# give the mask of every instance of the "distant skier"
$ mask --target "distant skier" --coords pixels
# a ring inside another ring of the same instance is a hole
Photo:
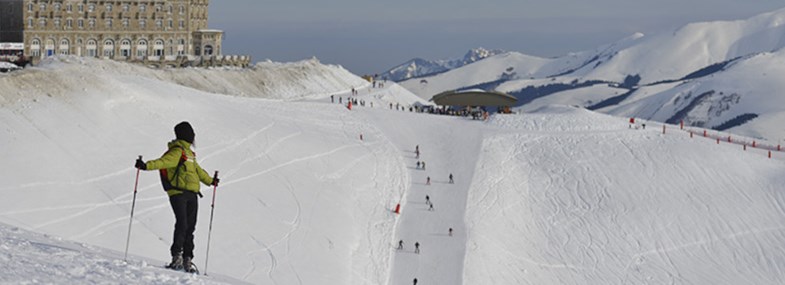
[[[434,211],[434,205],[432,202],[429,204],[429,209],[427,210],[431,211]]]
[[[449,183],[452,184],[454,183],[453,176],[453,175],[451,172],[449,175]]]
[[[415,152],[417,160],[418,158],[419,160],[420,154],[419,150],[416,150]]]
[[[399,250],[403,250],[404,248],[404,244],[403,240],[399,240],[398,247],[397,249]]]
[[[330,96],[331,100],[331,103],[334,103],[334,95],[332,95]]]
[[[417,161],[416,166],[417,169],[420,169],[421,165],[421,162],[419,161]]]
[[[431,204],[429,195],[426,195],[426,205],[430,205]]]
[[[413,279],[413,284],[416,285],[417,285],[418,279],[416,278]]]
[[[416,145],[416,150],[415,151],[419,153],[419,145]]]
[[[453,236],[453,229],[451,228],[449,228],[448,236],[449,234],[449,236]]]
[[[426,168],[425,163],[423,160],[422,165],[422,169],[425,170],[425,166]]]
[[[197,220],[198,208],[198,202],[197,195],[201,196],[199,182],[209,185],[217,186],[219,182],[218,177],[211,177],[196,161],[195,153],[191,149],[196,135],[188,122],[181,122],[174,127],[176,139],[168,143],[168,150],[161,158],[145,162],[138,158],[135,165],[139,170],[166,170],[161,172],[162,180],[176,219],[172,244],[170,248],[172,261],[166,268],[182,269],[188,272],[196,272],[192,265],[194,242],[194,232]]]
[[[416,242],[415,245],[415,251],[413,251],[417,254],[421,253],[420,252],[419,246],[420,246],[419,242]]]
[[[339,104],[342,104],[342,97],[339,97]]]
[[[431,181],[430,177],[428,176],[426,181],[426,185],[430,185],[431,184],[430,180]]]

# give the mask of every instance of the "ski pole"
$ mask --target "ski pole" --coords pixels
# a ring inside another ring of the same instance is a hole
[[[140,170],[141,169],[137,168],[136,178],[135,180],[132,205],[130,217],[129,224],[127,239],[125,251],[124,259],[127,263],[127,257],[130,241],[131,231],[134,212],[136,196],[137,196],[137,189]],[[142,159],[142,155],[139,155],[138,159],[140,160]]]
[[[207,275],[207,272],[209,257],[210,244],[213,219],[215,205],[215,201],[217,185],[215,183],[212,197],[211,212],[209,225],[208,232],[208,238],[206,252],[204,275]],[[214,180],[218,178],[218,171],[215,171],[214,178]]]

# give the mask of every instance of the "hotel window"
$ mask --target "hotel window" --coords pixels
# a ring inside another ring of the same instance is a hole
[[[70,42],[66,39],[62,39],[60,45],[60,54],[63,55],[67,55],[70,53],[69,50],[69,44]]]
[[[78,12],[84,12],[84,6],[83,4],[80,4],[77,6]]]
[[[66,7],[66,11],[69,13],[71,13],[73,9],[72,4],[67,4]]]
[[[33,39],[31,43],[31,46],[32,56],[37,57],[41,56],[40,55],[40,40],[36,39]]]
[[[180,29],[184,29],[184,23],[186,23],[182,20],[180,20],[179,23],[179,27]]]
[[[92,12],[91,13],[95,11],[95,4],[89,4],[88,7],[88,12]]]
[[[107,28],[112,28],[113,24],[113,20],[112,19],[108,19],[107,18],[106,23]]]
[[[156,20],[156,27],[158,28],[162,28],[163,24],[163,21],[161,20]]]
[[[78,19],[77,22],[78,29],[79,27],[80,29],[84,28],[84,21],[83,19]]]
[[[146,20],[142,19],[140,20],[139,21],[139,25],[141,29],[145,29],[146,27]]]
[[[88,24],[90,28],[95,28],[96,24],[96,22],[95,18],[91,18],[90,20],[89,18]]]
[[[29,3],[28,6],[28,12],[32,12],[33,10],[34,5],[31,3]]]
[[[55,3],[53,6],[54,11],[60,11],[61,9],[61,4],[59,3]]]
[[[43,28],[46,27],[46,20],[45,18],[41,18],[40,20],[39,18],[39,26]]]
[[[124,4],[123,7],[123,12],[129,12],[130,10],[130,5],[128,4]]]
[[[66,22],[66,26],[69,30],[70,29],[72,28],[72,24],[73,20],[71,19],[67,19]]]
[[[146,12],[146,4],[141,4],[139,7],[139,11],[143,13]]]
[[[113,8],[113,5],[111,4],[106,4],[106,11],[108,12],[112,12]]]
[[[46,11],[47,5],[46,3],[40,3],[39,8],[40,11]]]

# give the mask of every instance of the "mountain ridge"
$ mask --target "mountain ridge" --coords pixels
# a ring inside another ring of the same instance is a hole
[[[381,77],[397,82],[404,80],[429,76],[434,75],[454,69],[483,59],[498,54],[505,52],[501,50],[490,50],[482,48],[470,49],[461,59],[432,60],[428,60],[418,57],[392,68],[381,74]]]
[[[785,87],[775,78],[763,75],[779,71],[777,67],[755,58],[769,57],[778,63],[785,47],[785,8],[740,20],[690,23],[672,31],[645,35],[637,32],[607,45],[554,58],[543,58],[512,51],[491,56],[475,63],[430,76],[402,81],[401,85],[425,99],[441,92],[479,86],[509,93],[519,99],[521,109],[527,111],[552,103],[580,106],[619,116],[635,116],[664,122],[683,110],[673,107],[677,98],[684,99],[686,87],[700,94],[716,90],[702,103],[704,107],[696,107],[683,116],[687,125],[718,127],[738,116],[756,114],[756,118],[735,126],[729,130],[754,137],[773,139],[785,136],[785,131],[773,127],[774,118],[783,118],[785,107],[774,110],[765,101],[778,102],[782,101],[778,91]],[[728,105],[720,102],[727,93],[734,93],[740,96],[739,104]],[[653,106],[644,106],[635,102],[651,95],[658,99],[645,101]],[[732,70],[743,67],[748,73],[761,75],[756,77],[745,76]],[[709,112],[711,105],[729,108],[724,112]],[[638,79],[634,85],[625,84],[630,77]],[[711,79],[722,76],[725,82]]]

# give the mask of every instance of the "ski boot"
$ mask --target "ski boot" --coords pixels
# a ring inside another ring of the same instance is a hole
[[[176,270],[183,270],[184,266],[183,268],[184,261],[183,258],[179,255],[175,255],[177,256],[173,256],[172,259],[171,263],[166,266],[166,268]]]
[[[184,257],[183,260],[182,266],[184,271],[190,273],[199,274],[198,270],[194,264],[192,262],[192,258],[188,257]]]

